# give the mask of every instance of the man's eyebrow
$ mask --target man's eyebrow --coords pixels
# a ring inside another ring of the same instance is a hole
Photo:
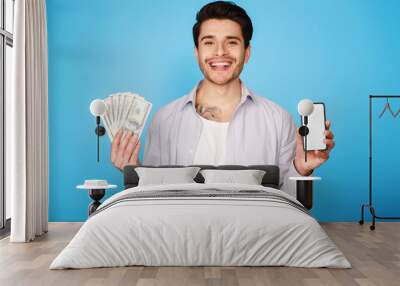
[[[241,41],[241,38],[240,38],[236,36],[227,36],[227,39],[234,39],[240,41]]]
[[[216,37],[211,35],[205,35],[207,36],[203,36],[200,40],[201,41],[207,39],[212,39]]]

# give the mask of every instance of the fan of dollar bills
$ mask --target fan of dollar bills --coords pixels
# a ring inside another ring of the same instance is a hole
[[[103,100],[106,106],[106,112],[101,117],[101,118],[105,126],[106,131],[111,141],[121,127],[125,131],[132,131],[140,136],[148,116],[151,110],[152,104],[139,95],[127,92],[122,93],[115,93]]]

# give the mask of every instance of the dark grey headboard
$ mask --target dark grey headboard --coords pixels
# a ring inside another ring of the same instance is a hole
[[[192,166],[196,166],[202,169],[216,169],[229,170],[252,169],[262,170],[267,171],[263,178],[262,183],[263,186],[279,189],[279,167],[274,165],[251,165],[247,166],[237,165],[223,165],[219,166],[203,165],[189,165]],[[135,170],[135,168],[139,166],[132,165],[128,165],[123,169],[124,177],[124,187],[125,189],[138,186],[139,178]],[[193,179],[198,183],[204,183],[204,179],[200,173]],[[171,166],[149,166],[144,165],[140,167],[170,167],[168,168],[177,167],[184,167],[175,165]]]

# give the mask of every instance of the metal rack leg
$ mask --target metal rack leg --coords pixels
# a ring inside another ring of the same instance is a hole
[[[367,204],[363,204],[361,208],[361,220],[359,222],[360,225],[363,225],[364,223],[364,213],[365,207],[368,207],[370,211],[372,218],[372,225],[370,227],[371,230],[375,230],[375,224],[376,216],[374,208],[371,205]]]
[[[370,226],[370,230],[375,230],[376,226],[376,219],[383,220],[400,220],[400,217],[382,216],[377,215],[375,209],[372,205],[367,204],[363,204],[361,208],[361,219],[359,222],[360,226],[364,224],[364,213],[365,207],[368,207],[370,211],[370,213],[372,217],[372,223]]]
[[[371,206],[370,205],[370,210],[372,217],[372,225],[370,226],[370,230],[375,230],[375,221],[376,217],[374,208]]]
[[[364,210],[365,204],[363,204],[361,208],[361,220],[359,222],[360,225],[363,225],[364,223]]]

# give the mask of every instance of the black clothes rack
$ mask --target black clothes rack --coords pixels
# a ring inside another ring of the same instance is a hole
[[[370,227],[371,230],[375,230],[375,219],[386,220],[393,220],[400,219],[400,217],[395,217],[379,216],[377,215],[373,206],[372,195],[372,162],[373,164],[372,157],[372,103],[373,99],[382,98],[387,98],[385,99],[394,98],[400,98],[400,95],[370,95],[369,98],[369,204],[363,204],[361,208],[361,219],[358,224],[362,225],[364,222],[364,208],[369,208],[372,218],[372,224]]]

